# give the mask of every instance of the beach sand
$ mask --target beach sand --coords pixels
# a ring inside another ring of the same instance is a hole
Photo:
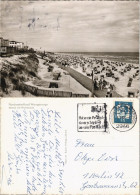
[[[104,75],[106,81],[115,86],[115,91],[119,94],[124,97],[127,97],[128,93],[128,91],[139,90],[139,76],[135,78],[134,77],[132,83],[131,87],[127,87],[127,86],[129,79],[130,78],[131,78],[134,73],[135,75],[137,69],[132,68],[131,71],[124,73],[124,76],[121,75],[120,72],[122,68],[122,67],[117,67],[118,70],[116,71],[111,71],[114,72],[115,76],[119,78],[119,81],[115,81],[115,79],[110,77],[106,77],[106,75],[105,77],[106,71],[103,72],[95,75],[93,76],[99,79],[101,75]],[[76,68],[72,66],[70,67],[76,70],[86,76],[87,76],[86,71],[87,73],[91,73],[92,69],[93,68],[87,68],[85,73],[82,71],[82,67],[79,66]],[[127,64],[123,67],[123,68],[124,70],[125,66],[128,66],[129,63],[125,63]],[[98,67],[98,71],[102,70],[101,69],[101,65],[100,67]],[[136,66],[137,68],[138,64],[133,64],[135,68]],[[104,65],[104,67],[106,67],[108,66],[105,62]],[[89,64],[85,65],[85,67],[89,66],[87,65]],[[89,76],[87,77],[91,78],[93,77]],[[95,66],[100,66],[98,65],[93,65]],[[94,75],[94,72],[93,73]]]
[[[118,61],[116,66],[116,61],[103,60],[103,64],[100,64],[100,59],[96,59],[92,57],[89,57],[80,55],[74,56],[76,55],[60,55],[58,54],[54,55],[53,53],[52,58],[56,58],[56,62],[58,61],[60,64],[63,60],[64,61],[68,62],[68,66],[86,76],[90,78],[91,80],[92,76],[87,76],[88,73],[91,73],[94,68],[97,68],[93,72],[93,78],[100,79],[101,75],[103,75],[105,80],[106,81],[113,85],[114,85],[114,92],[116,92],[121,95],[119,96],[127,97],[129,91],[138,91],[139,89],[139,80],[138,64],[126,63],[125,62],[120,65],[120,61],[119,63]],[[36,78],[32,77],[29,78],[28,82],[25,83],[35,86],[36,86],[41,89],[50,89],[49,84],[50,82],[54,82],[58,83],[59,88],[55,88],[56,92],[57,90],[64,91],[69,91],[74,93],[83,94],[89,94],[89,97],[91,97],[91,92],[84,87],[77,81],[72,77],[69,74],[69,73],[62,69],[55,62],[48,64],[46,62],[48,58],[47,56],[46,59],[42,59],[39,54],[37,57],[39,61],[38,67],[37,76]],[[23,64],[21,57],[28,57],[27,53],[22,55],[15,55],[11,57],[7,58],[0,58],[0,68],[1,70],[4,64],[5,68],[6,66],[10,66],[14,65]],[[9,94],[4,94],[4,98],[9,96],[14,97],[22,97],[22,95],[20,91],[10,89],[10,90]],[[105,72],[108,72],[108,69],[111,69],[111,72],[115,75],[113,76],[118,77],[118,81],[115,81],[115,79],[111,77],[107,77]],[[101,97],[105,97],[106,93],[106,89],[105,89],[101,91],[96,91],[100,98]],[[58,71],[61,75],[58,80],[54,80],[54,73],[58,73]],[[127,86],[129,79],[129,78],[133,78],[133,79],[132,83],[130,87]],[[49,65],[53,66],[53,70],[52,72],[48,72],[48,67]],[[130,65],[131,69],[125,72],[124,71],[124,75],[121,75],[121,71],[123,71],[129,67]],[[34,96],[27,92],[25,97],[32,96]],[[134,78],[132,76],[136,74],[137,71],[138,73]],[[112,67],[115,67],[115,70],[112,70]],[[105,70],[102,71],[103,66]],[[27,67],[28,68],[28,64],[25,64]],[[84,72],[83,70],[83,66],[85,70]]]
[[[91,96],[91,92],[85,88],[78,82],[67,73],[67,72],[60,68],[54,63],[53,63],[50,65],[54,67],[53,72],[48,72],[48,66],[46,65],[44,65],[44,63],[46,60],[39,58],[38,57],[39,61],[38,76],[40,77],[42,81],[51,82],[51,81],[54,82],[58,82],[59,88],[57,89],[56,87],[55,90],[71,91],[70,92],[82,94],[89,94],[89,96]],[[55,72],[60,72],[61,74],[61,76],[58,81],[54,80],[53,79],[53,73]],[[46,84],[45,90],[47,88],[48,88]],[[41,86],[40,87],[43,89]]]
[[[139,89],[139,73],[138,71],[137,75],[133,77],[139,69],[139,65],[137,64],[132,63],[120,62],[105,60],[101,59],[103,60],[103,65],[99,64],[101,63],[96,63],[96,61],[101,60],[96,58],[78,55],[77,56],[73,55],[61,55],[58,59],[60,63],[60,59],[66,60],[64,61],[68,62],[68,66],[79,72],[84,75],[90,78],[92,78],[91,76],[87,76],[88,73],[92,74],[91,73],[92,71],[96,66],[97,70],[95,71],[93,71],[93,78],[96,79],[100,80],[100,76],[103,75],[105,80],[106,81],[113,85],[114,85],[114,90],[123,97],[127,97],[128,96],[128,92],[135,91],[137,92]],[[109,72],[108,70],[109,68],[114,75],[114,77],[118,77],[118,81],[115,81],[115,78],[106,76],[106,73]],[[133,79],[132,83],[130,87],[126,86],[128,85],[129,78],[131,78]],[[123,71],[125,70],[129,67],[131,67],[131,69],[126,71],[125,72]],[[112,67],[115,67],[115,70],[112,70]],[[121,72],[123,72],[125,73],[123,74],[125,75],[121,75]],[[102,71],[102,70],[103,66],[105,70]],[[83,71],[83,67],[84,67],[85,71]]]

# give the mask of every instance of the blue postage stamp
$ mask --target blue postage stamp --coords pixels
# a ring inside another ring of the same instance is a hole
[[[114,117],[114,123],[122,123],[131,124],[132,122],[132,108],[133,110],[132,106],[132,102],[125,102],[119,101],[115,101]]]

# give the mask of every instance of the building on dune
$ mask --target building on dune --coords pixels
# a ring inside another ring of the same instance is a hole
[[[19,52],[23,52],[28,50],[28,46],[25,46],[23,42],[11,41],[7,40],[9,39],[5,39],[2,37],[0,37],[0,52],[1,56],[7,55],[10,54],[14,54]]]
[[[24,43],[23,42],[9,41],[9,45],[10,47],[14,47],[19,49],[23,49],[24,47]]]

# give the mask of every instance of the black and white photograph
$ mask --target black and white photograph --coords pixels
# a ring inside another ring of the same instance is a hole
[[[0,71],[1,79],[0,96],[3,97],[90,97],[103,97],[107,98],[114,97],[139,97],[139,1],[46,1],[22,1],[1,1],[0,8],[1,16],[0,25],[1,23],[0,48]]]

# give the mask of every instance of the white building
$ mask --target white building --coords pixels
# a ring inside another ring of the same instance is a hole
[[[9,46],[12,47],[16,47],[17,42],[15,41],[9,41]]]
[[[20,49],[24,48],[24,43],[22,42],[17,42],[16,45],[16,47]]]
[[[22,42],[10,41],[9,44],[10,47],[15,47],[20,49],[24,48],[24,43]]]

